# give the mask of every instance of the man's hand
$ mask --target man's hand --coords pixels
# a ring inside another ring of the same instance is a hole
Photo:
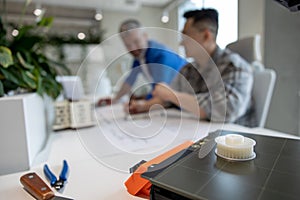
[[[97,101],[97,106],[105,106],[110,105],[114,103],[112,98],[107,97],[109,98],[105,98],[99,99],[98,103]]]
[[[136,114],[146,112],[149,110],[148,108],[145,100],[131,100],[130,102],[124,105],[124,109],[125,113],[132,114]]]

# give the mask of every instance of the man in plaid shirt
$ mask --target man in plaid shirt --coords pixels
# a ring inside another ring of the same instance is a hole
[[[231,122],[251,127],[256,125],[255,112],[251,94],[253,82],[253,75],[251,67],[246,61],[237,54],[232,52],[228,49],[221,50],[216,43],[216,39],[218,30],[218,12],[213,9],[203,9],[199,10],[189,11],[184,14],[186,21],[183,31],[182,45],[184,46],[187,56],[192,57],[194,61],[183,67],[180,72],[172,82],[170,86],[163,83],[157,84],[152,94],[154,98],[148,101],[132,101],[128,107],[128,113],[132,110],[140,112],[148,111],[153,105],[158,104],[166,106],[174,104],[182,109],[195,114],[201,119],[217,122]]]

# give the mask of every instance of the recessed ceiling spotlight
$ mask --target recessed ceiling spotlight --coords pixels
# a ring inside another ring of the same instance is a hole
[[[79,40],[84,40],[86,36],[84,33],[80,32],[80,34],[79,32],[77,36]]]
[[[101,13],[97,13],[95,14],[95,18],[97,21],[101,21],[103,19],[103,15]]]
[[[168,12],[164,12],[161,18],[161,21],[164,23],[168,23],[169,21],[169,16]]]
[[[42,13],[42,9],[38,8],[36,8],[33,12],[34,15],[36,16],[40,16]]]
[[[17,29],[14,29],[11,34],[13,34],[11,35],[15,37],[18,36],[19,32]]]

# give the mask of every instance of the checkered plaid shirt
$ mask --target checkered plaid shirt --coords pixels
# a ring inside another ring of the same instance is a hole
[[[188,64],[181,69],[180,74],[176,76],[171,84],[172,88],[177,91],[184,92],[194,95],[197,99],[199,106],[204,109],[208,117],[207,120],[218,122],[235,123],[246,126],[253,127],[257,125],[255,114],[254,106],[251,94],[253,82],[253,74],[251,66],[237,54],[232,52],[228,49],[221,50],[218,46],[209,62],[204,68],[194,62]]]

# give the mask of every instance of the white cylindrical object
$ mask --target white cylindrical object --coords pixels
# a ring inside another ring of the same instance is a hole
[[[225,143],[228,145],[239,145],[244,143],[244,137],[242,135],[234,134],[228,134],[230,135],[226,135],[225,138]]]
[[[248,138],[238,134],[227,134],[229,135],[221,136],[217,137],[215,140],[217,144],[217,154],[223,157],[230,159],[248,159],[253,157],[254,153],[254,145],[257,143],[252,139]]]

